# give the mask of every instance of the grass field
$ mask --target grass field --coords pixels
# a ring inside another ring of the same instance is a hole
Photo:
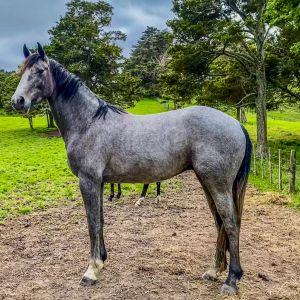
[[[157,113],[164,112],[168,109],[167,108],[166,104],[161,104],[158,100],[154,99],[144,99],[143,101],[139,101],[133,108],[128,109],[128,113],[129,112],[133,114],[140,114],[138,115],[147,114],[152,114]]]
[[[292,149],[296,150],[296,154],[300,155],[300,112],[293,110],[288,110],[284,111],[272,111],[268,113],[268,144],[271,149],[272,155],[273,181],[272,185],[269,181],[268,165],[267,160],[264,160],[265,178],[261,179],[261,171],[259,157],[256,164],[257,166],[257,171],[258,177],[251,173],[249,181],[262,191],[278,191],[278,150],[282,149],[282,170],[283,188],[282,193],[290,196],[293,200],[292,204],[300,208],[300,165],[297,165],[296,172],[296,182],[297,194],[289,194],[289,166],[290,154]],[[248,121],[245,125],[254,144],[256,140],[256,128],[255,113],[248,113],[247,117]]]
[[[11,215],[27,214],[34,210],[66,204],[70,201],[76,201],[81,206],[77,184],[77,180],[68,168],[64,144],[61,138],[49,138],[45,118],[38,117],[34,119],[34,132],[29,129],[28,120],[19,116],[9,117],[1,115],[0,120],[0,153],[1,157],[0,164],[0,221]],[[276,152],[278,148],[283,149],[284,160],[288,161],[290,149],[296,149],[300,154],[300,112],[290,111],[280,112],[269,112],[268,124],[269,130],[269,141],[274,153],[273,161],[274,165],[274,181],[272,185],[268,183],[268,179],[264,179],[250,175],[250,181],[262,190],[277,190],[276,171]],[[128,111],[138,114],[156,113],[166,111],[166,106],[153,99],[144,99]],[[245,125],[254,141],[256,128],[254,113],[247,113],[248,123]],[[137,194],[142,190],[142,184],[137,185],[123,185],[123,194]],[[163,184],[163,189],[177,187],[176,182],[170,181]],[[287,193],[288,177],[284,176],[284,193]],[[299,194],[292,196],[296,205],[300,205]],[[152,185],[149,192],[154,195],[155,185]],[[300,183],[297,189],[300,190]]]

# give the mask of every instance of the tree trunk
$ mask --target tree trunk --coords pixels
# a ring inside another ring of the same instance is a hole
[[[55,128],[56,127],[54,123],[54,118],[51,111],[49,113],[49,128]]]
[[[28,119],[31,130],[33,130],[33,118],[32,117],[28,117]]]
[[[174,102],[174,110],[178,109],[177,108],[177,103],[174,99],[173,104]]]
[[[241,118],[240,122],[242,123],[246,123],[247,121],[246,113],[245,109],[242,108],[241,111]]]
[[[264,153],[266,153],[267,149],[267,122],[266,99],[266,95],[267,89],[266,85],[265,68],[263,64],[259,66],[258,67],[256,73],[256,80],[258,95],[257,93],[256,103],[256,107],[257,129],[257,145],[259,146],[261,145]]]
[[[236,119],[239,121],[241,121],[241,108],[240,107],[236,107]]]
[[[50,128],[49,119],[49,114],[47,110],[46,112],[47,126],[49,128]]]

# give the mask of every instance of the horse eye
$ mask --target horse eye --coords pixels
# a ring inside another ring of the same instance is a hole
[[[44,69],[38,69],[37,72],[38,74],[42,74],[44,71]]]

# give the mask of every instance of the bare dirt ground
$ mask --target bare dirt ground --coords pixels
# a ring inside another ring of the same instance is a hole
[[[0,225],[0,299],[187,299],[223,299],[219,292],[226,273],[216,282],[207,282],[200,278],[213,262],[216,234],[213,221],[202,191],[193,173],[186,173],[177,177],[183,181],[183,190],[179,192],[167,192],[159,205],[149,198],[143,206],[136,208],[133,199],[124,199],[117,203],[111,204],[105,201],[105,229],[106,243],[109,257],[100,277],[99,283],[92,287],[80,287],[78,283],[85,270],[88,259],[89,247],[84,208],[74,206],[51,209],[28,216],[8,220],[5,225]],[[300,299],[300,214],[283,205],[284,200],[272,194],[262,194],[251,188],[247,192],[241,236],[241,257],[245,275],[239,285],[239,295],[227,299]]]

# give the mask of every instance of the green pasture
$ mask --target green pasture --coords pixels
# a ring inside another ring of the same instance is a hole
[[[70,171],[67,164],[64,144],[61,138],[54,137],[49,138],[45,117],[35,117],[34,122],[34,131],[30,130],[27,119],[17,116],[10,116],[0,115],[0,221],[12,215],[26,214],[36,210],[66,204],[73,200],[78,205],[82,205],[80,200],[77,179]],[[268,125],[270,146],[274,149],[272,160],[274,164],[274,184],[268,184],[268,178],[262,179],[258,176],[250,176],[251,183],[263,190],[277,190],[276,167],[276,150],[280,147],[283,151],[284,162],[288,161],[290,150],[295,148],[300,156],[300,112],[292,111],[278,111],[269,113]],[[133,113],[138,114],[156,113],[166,111],[168,106],[154,99],[143,99],[133,108],[128,110]],[[134,185],[125,184],[123,188],[123,193],[135,197],[139,194],[142,188],[142,184]],[[245,126],[248,130],[253,140],[255,140],[255,116],[252,112],[247,114],[248,121]],[[171,180],[163,183],[162,189],[179,188],[179,182]],[[283,193],[287,193],[288,181],[288,176],[284,174],[284,188]],[[292,197],[296,205],[300,204],[300,198],[297,194]],[[154,196],[155,184],[150,189],[150,196]],[[257,162],[259,174],[259,162]],[[108,189],[105,194],[108,195]]]
[[[271,149],[272,156],[271,159],[273,172],[273,184],[270,183],[269,178],[268,164],[266,159],[263,160],[263,163],[265,171],[265,178],[261,177],[260,157],[258,155],[256,164],[257,168],[257,177],[251,171],[250,182],[263,191],[278,191],[278,150],[282,149],[282,171],[283,189],[281,193],[289,195],[293,200],[292,204],[300,208],[300,166],[299,162],[300,156],[300,112],[295,109],[289,109],[291,110],[279,111],[272,111],[268,113],[268,144]],[[291,150],[296,150],[296,158],[298,162],[296,169],[296,186],[297,192],[294,194],[289,194],[289,164]],[[254,113],[248,113],[247,117],[248,121],[245,126],[250,134],[252,141],[256,142],[256,125]],[[253,171],[253,159],[252,161],[252,171]]]
[[[138,102],[135,106],[127,110],[131,113],[134,114],[140,114],[138,115],[147,114],[153,114],[167,111],[167,104],[163,103],[163,104],[158,101],[160,100],[154,99],[143,99],[143,100]]]

